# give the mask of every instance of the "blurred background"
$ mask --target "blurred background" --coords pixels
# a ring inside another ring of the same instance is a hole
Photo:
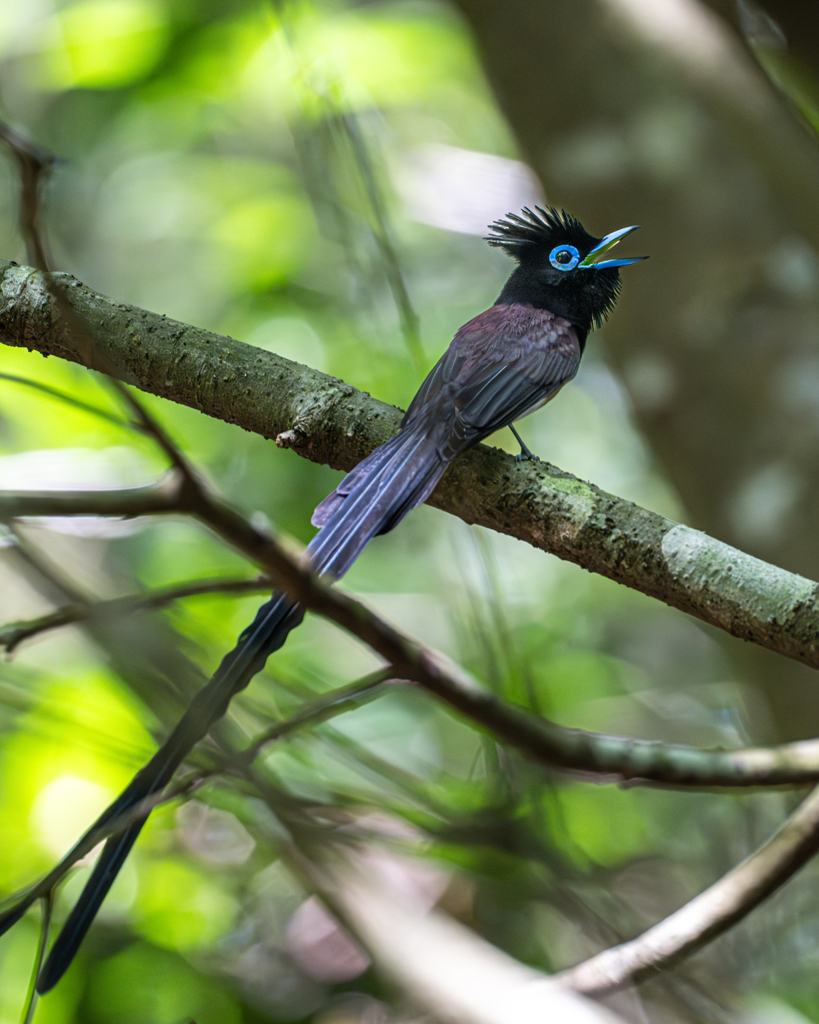
[[[460,324],[493,303],[512,265],[480,240],[489,221],[532,202],[566,207],[596,236],[638,222],[627,253],[652,258],[623,272],[624,292],[610,324],[591,337],[577,381],[521,428],[527,443],[545,459],[608,490],[811,578],[819,578],[817,441],[819,437],[819,153],[814,139],[818,27],[812,5],[650,0],[264,3],[257,0],[0,0],[0,117],[61,158],[43,195],[42,226],[54,265],[109,296],[260,346],[324,371],[403,408]],[[380,831],[411,846],[426,894],[515,958],[554,971],[645,928],[717,878],[758,844],[797,801],[790,792],[735,796],[607,787],[551,775],[522,761],[417,692],[394,692],[268,749],[263,765],[293,797],[378,817]],[[343,583],[411,633],[455,659],[501,696],[571,726],[713,747],[819,735],[819,704],[810,670],[726,638],[648,599],[518,543],[423,507],[366,552]],[[249,1024],[263,1021],[382,1024],[420,1019],[280,861],[276,819],[262,803],[223,779],[155,813],[68,976],[36,1009],[40,1024]],[[0,890],[5,896],[47,870],[131,776],[252,615],[259,598],[203,594],[167,608],[42,633],[0,664]],[[251,577],[254,570],[190,520],[14,522],[0,533],[0,622],[29,619],[73,601],[104,599],[201,579]],[[816,871],[810,866],[741,927],[616,1007],[633,1021],[818,1021]],[[42,489],[132,485],[152,480],[166,467],[148,441],[75,402],[119,414],[99,380],[82,368],[3,348],[0,372],[64,391],[75,405],[13,380],[0,380],[0,487]],[[195,411],[144,399],[185,450],[231,500],[306,543],[312,507],[335,486],[339,475]],[[366,648],[319,619],[308,619],[233,709],[234,726],[252,735],[311,698],[379,666]],[[39,931],[34,914],[0,941],[0,1024],[19,1020]],[[27,262],[17,227],[18,169],[9,153],[0,160],[0,257]],[[58,922],[83,882],[80,870],[57,903]],[[516,451],[508,430],[490,442]]]

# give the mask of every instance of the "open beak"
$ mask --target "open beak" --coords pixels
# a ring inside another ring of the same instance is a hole
[[[594,247],[578,265],[578,269],[607,268],[625,266],[639,262],[649,257],[624,258],[602,261],[596,261],[598,257],[605,253],[616,245],[624,237],[640,227],[636,225],[617,230],[605,236],[598,245]]]

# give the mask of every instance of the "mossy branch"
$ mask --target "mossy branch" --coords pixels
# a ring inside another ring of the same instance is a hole
[[[518,464],[504,452],[478,445],[449,468],[429,503],[466,520],[514,537],[644,593],[739,637],[819,668],[819,620],[816,583],[748,555],[706,535],[641,508],[548,465]],[[65,274],[53,275],[56,285],[95,339],[93,347],[75,336],[40,272],[0,260],[0,342],[53,355],[114,375],[135,386],[270,438],[305,457],[347,471],[396,430],[401,412],[341,381],[268,352],[101,296]]]

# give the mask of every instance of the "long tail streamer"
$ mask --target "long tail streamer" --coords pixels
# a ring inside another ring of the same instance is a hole
[[[312,571],[337,578],[344,574],[373,536],[391,530],[409,510],[428,498],[447,465],[433,441],[421,431],[409,429],[400,432],[365,459],[317,509],[312,521],[322,528],[306,549]],[[143,800],[163,790],[190,751],[225,713],[233,696],[245,688],[273,652],[281,648],[291,630],[302,622],[304,610],[278,591],[258,611],[253,622],[242,632],[234,649],[225,656],[210,681],[199,692],[162,747],[85,834],[101,829],[129,812]],[[37,981],[37,991],[43,995],[56,985],[72,961],[84,937],[146,822],[147,814],[109,838],[80,897],[56,939]],[[0,935],[9,929],[37,899],[52,889],[74,861],[73,850],[53,870],[0,917]]]

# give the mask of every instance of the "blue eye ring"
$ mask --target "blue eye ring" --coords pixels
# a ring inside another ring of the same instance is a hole
[[[575,269],[580,261],[580,255],[578,250],[575,246],[565,243],[555,247],[550,253],[549,260],[552,266],[556,269],[563,272]]]

